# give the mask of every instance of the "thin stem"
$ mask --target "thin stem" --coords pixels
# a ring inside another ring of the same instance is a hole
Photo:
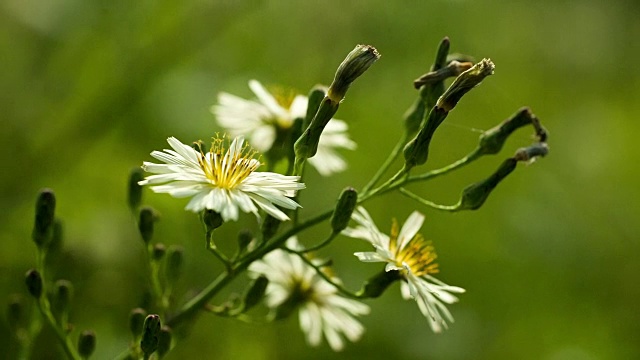
[[[439,169],[433,170],[426,173],[420,175],[412,176],[408,177],[406,183],[427,180],[435,177],[440,176],[467,165],[481,157],[480,148],[476,148],[476,149],[464,157],[451,164]]]
[[[377,171],[368,183],[363,187],[362,192],[366,194],[380,179],[393,163],[399,155],[407,140],[409,135],[407,131],[404,131],[402,136],[380,168]]]
[[[308,248],[298,251],[302,254],[315,251],[322,248],[331,242],[339,233],[332,232],[329,237],[324,240],[320,243]]]
[[[213,230],[208,230],[206,233],[206,242],[207,249],[217,257],[224,265],[228,272],[232,266],[230,261],[226,255],[219,251],[213,239]]]
[[[326,274],[322,270],[319,266],[315,265],[312,261],[307,258],[302,252],[291,249],[285,247],[284,250],[288,252],[296,255],[308,265],[314,269],[319,276],[332,285],[342,294],[350,298],[357,299],[361,299],[361,297],[342,286],[342,284],[336,282]]]
[[[454,205],[450,206],[437,204],[428,200],[422,198],[406,189],[401,187],[399,190],[401,193],[412,199],[417,201],[422,204],[438,210],[453,212],[458,211],[459,208],[458,205]]]

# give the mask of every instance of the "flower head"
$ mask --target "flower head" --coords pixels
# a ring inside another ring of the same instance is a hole
[[[360,252],[355,254],[362,262],[382,262],[386,263],[385,271],[398,270],[404,279],[401,289],[403,297],[414,299],[424,316],[429,319],[430,325],[434,332],[438,332],[447,327],[445,319],[453,323],[453,318],[445,305],[455,303],[458,299],[451,293],[462,293],[466,290],[459,287],[447,285],[431,275],[438,272],[438,266],[435,262],[437,257],[433,245],[422,237],[418,232],[424,221],[424,216],[417,211],[412,213],[399,230],[397,221],[393,220],[390,236],[380,232],[366,210],[359,206],[352,217],[360,226],[345,229],[342,233],[348,236],[366,240],[374,246],[376,252]]]
[[[361,323],[356,320],[356,316],[368,314],[370,310],[368,306],[357,301],[340,296],[334,286],[320,277],[312,267],[308,265],[296,255],[291,254],[283,250],[278,249],[271,252],[262,259],[251,264],[249,268],[252,276],[257,277],[263,275],[268,276],[269,282],[266,292],[266,303],[269,308],[276,309],[289,303],[294,299],[298,309],[300,327],[306,335],[307,342],[312,346],[318,346],[321,342],[323,334],[333,351],[341,351],[344,346],[343,336],[353,342],[357,341],[365,331]],[[295,238],[291,238],[288,243],[289,247],[296,247]]]
[[[305,188],[304,184],[298,182],[299,176],[287,176],[270,172],[256,172],[261,163],[253,157],[257,153],[244,143],[243,137],[234,138],[230,143],[223,138],[215,137],[208,152],[198,151],[171,136],[167,141],[173,150],[153,151],[151,155],[165,164],[158,164],[144,161],[143,170],[154,174],[139,182],[140,185],[154,185],[150,188],[157,193],[167,193],[177,198],[192,197],[185,209],[197,212],[207,209],[219,212],[224,221],[238,220],[239,210],[258,215],[258,207],[281,221],[290,219],[276,205],[289,209],[294,209],[300,205],[288,197],[294,196],[296,191]]]
[[[279,134],[286,133],[291,129],[295,119],[304,118],[306,114],[308,101],[307,97],[282,90],[269,92],[257,80],[250,80],[249,87],[257,97],[257,101],[243,99],[234,95],[223,92],[219,94],[218,100],[219,104],[212,107],[212,111],[215,115],[219,124],[227,131],[234,136],[245,135],[250,139],[253,146],[261,152],[265,152],[272,148]],[[331,119],[321,135],[317,155],[308,160],[318,171],[321,175],[326,176],[345,170],[347,166],[343,158],[338,154],[337,149],[355,149],[356,145],[347,135],[348,126],[343,120]]]

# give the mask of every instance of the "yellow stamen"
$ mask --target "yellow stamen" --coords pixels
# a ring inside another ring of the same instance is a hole
[[[200,151],[199,164],[208,179],[217,187],[229,190],[234,188],[240,184],[254,171],[260,166],[260,162],[254,160],[254,156],[259,153],[252,149],[248,144],[244,144],[241,150],[232,153],[232,149],[225,149],[225,142],[229,148],[230,144],[224,135],[221,139],[218,135],[213,139],[211,147],[208,154],[203,153],[202,148]]]
[[[396,266],[401,267],[404,263],[408,265],[414,275],[419,276],[430,274],[438,273],[438,265],[435,261],[437,257],[434,246],[420,234],[416,234],[413,238],[408,241],[402,249],[398,248],[398,241],[403,241],[403,239],[398,239],[399,229],[396,219],[393,219],[390,233],[389,250],[394,254],[396,262]]]

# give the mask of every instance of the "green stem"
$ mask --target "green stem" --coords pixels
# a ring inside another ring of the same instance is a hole
[[[439,176],[443,175],[452,171],[460,168],[476,160],[482,156],[480,148],[476,148],[476,149],[464,157],[453,163],[442,168],[430,171],[426,173],[420,175],[412,176],[408,177],[406,183],[427,180]]]
[[[230,261],[229,261],[228,257],[218,250],[213,239],[213,231],[215,230],[208,230],[206,233],[206,238],[207,244],[206,242],[207,249],[215,255],[224,265],[227,270],[228,273],[232,266]]]
[[[399,190],[401,193],[412,199],[417,201],[422,204],[438,210],[453,212],[458,211],[459,207],[458,205],[454,205],[450,206],[437,204],[428,200],[422,198],[406,189],[401,187]]]
[[[304,249],[300,251],[299,252],[303,254],[306,253],[315,251],[322,248],[331,242],[339,233],[332,232],[329,237],[324,240],[320,243],[308,248]]]
[[[402,136],[380,168],[377,171],[368,183],[366,184],[362,190],[362,193],[367,193],[384,174],[389,168],[396,159],[400,153],[406,142],[409,136],[408,131],[404,131]]]

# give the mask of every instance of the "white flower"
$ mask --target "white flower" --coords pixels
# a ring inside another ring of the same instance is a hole
[[[448,327],[445,319],[453,323],[453,317],[444,304],[453,304],[458,301],[457,297],[450,293],[462,293],[466,290],[459,287],[448,285],[430,275],[438,272],[438,266],[435,262],[437,257],[433,246],[421,236],[418,232],[424,221],[424,216],[416,211],[412,213],[398,232],[398,225],[394,218],[390,236],[379,231],[367,211],[362,207],[358,207],[352,217],[360,226],[353,228],[348,228],[343,231],[345,235],[366,240],[372,244],[376,250],[375,252],[359,252],[354,254],[363,262],[382,262],[386,263],[385,271],[398,270],[404,279],[401,287],[403,298],[414,298],[421,312],[429,321],[432,330],[437,333]]]
[[[288,300],[293,298],[298,301],[300,327],[306,335],[307,342],[312,346],[318,346],[321,342],[323,334],[331,348],[335,351],[341,351],[344,346],[343,336],[353,342],[357,341],[364,332],[364,328],[360,322],[356,320],[356,316],[369,314],[369,307],[355,300],[345,298],[339,295],[336,288],[316,274],[315,270],[296,255],[279,249],[271,252],[262,259],[251,264],[249,268],[252,277],[264,275],[270,280],[266,292],[266,303],[269,308],[276,309]],[[295,248],[295,238],[290,238],[288,243],[290,248]]]
[[[302,95],[287,94],[283,96],[274,95],[270,93],[256,80],[251,80],[248,85],[256,96],[258,101],[248,100],[223,92],[219,94],[218,100],[219,104],[212,106],[211,110],[217,118],[219,124],[227,131],[234,136],[243,135],[247,136],[254,147],[261,152],[266,152],[271,148],[279,134],[289,132],[296,118],[304,118],[306,114],[308,99]],[[348,126],[343,120],[331,119],[325,128],[320,138],[316,155],[307,161],[322,175],[327,176],[345,170],[347,165],[343,158],[338,154],[337,149],[345,149],[354,150],[356,145],[347,135]]]
[[[289,220],[288,216],[274,205],[293,210],[300,205],[288,197],[295,196],[295,191],[305,188],[304,184],[298,182],[299,176],[286,176],[275,173],[254,171],[262,164],[252,157],[256,154],[248,145],[244,145],[244,138],[236,137],[225,150],[225,138],[214,138],[210,150],[204,153],[182,143],[174,137],[166,139],[173,150],[153,151],[151,155],[165,164],[158,164],[144,161],[143,170],[154,174],[139,182],[140,185],[155,185],[150,188],[156,193],[167,193],[177,198],[192,197],[185,209],[197,212],[207,209],[220,213],[224,221],[238,220],[239,210],[258,215],[258,207],[280,220]]]

